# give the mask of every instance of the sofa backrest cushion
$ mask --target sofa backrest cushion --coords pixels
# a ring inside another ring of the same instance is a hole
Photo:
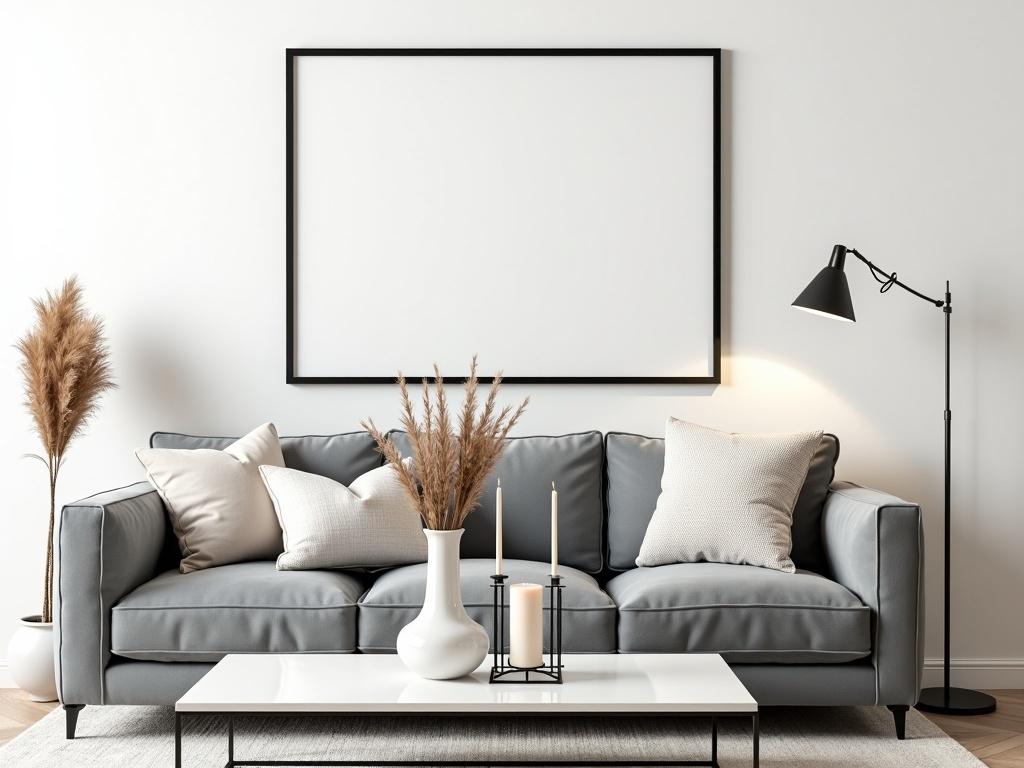
[[[664,440],[632,434],[611,432],[606,435],[605,441],[608,518],[608,564],[610,569],[620,571],[632,569],[661,491],[661,481],[664,465]],[[825,574],[827,570],[820,528],[822,510],[839,453],[839,442],[835,435],[825,433],[813,457],[808,474],[794,509],[792,533],[793,544],[791,556],[796,567]]]
[[[325,476],[345,485],[349,485],[359,476],[382,465],[382,459],[369,435],[363,431],[331,435],[314,435],[279,438],[286,467]],[[151,435],[150,446],[154,448],[187,449],[214,449],[221,450],[237,439],[232,437],[207,437],[165,432],[156,432]]]
[[[461,555],[465,558],[493,558],[495,541],[495,493],[497,478],[501,478],[503,493],[503,554],[505,558],[546,562],[550,560],[550,503],[551,481],[555,482],[558,489],[559,539],[559,563],[590,573],[601,572],[603,564],[603,448],[601,432],[594,431],[560,436],[509,437],[505,449],[483,492],[480,506],[469,515],[461,543]],[[405,457],[411,455],[406,435],[400,431],[391,431],[390,435]]]

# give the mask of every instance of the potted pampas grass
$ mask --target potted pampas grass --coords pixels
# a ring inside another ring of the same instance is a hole
[[[478,397],[477,361],[475,355],[464,388],[464,401],[456,416],[449,405],[441,373],[435,364],[435,382],[422,381],[422,417],[418,417],[405,377],[398,377],[402,411],[401,424],[408,437],[413,463],[405,463],[399,447],[370,421],[363,423],[388,463],[393,467],[423,521],[428,545],[426,588],[423,607],[419,615],[398,633],[397,653],[405,665],[424,678],[451,679],[467,675],[478,667],[488,653],[489,641],[485,629],[467,615],[462,602],[459,575],[459,548],[465,520],[478,505],[486,479],[500,457],[508,434],[528,405],[528,398],[517,407],[497,407],[502,375],[498,372],[482,405]]]
[[[36,325],[15,345],[23,358],[19,367],[24,381],[25,403],[42,446],[41,454],[26,454],[46,466],[49,489],[49,512],[42,614],[23,617],[7,651],[12,679],[35,700],[48,701],[56,699],[52,633],[54,556],[53,547],[57,481],[70,444],[81,433],[98,408],[100,395],[114,386],[102,321],[84,307],[81,287],[74,277],[65,281],[60,290],[35,301]]]

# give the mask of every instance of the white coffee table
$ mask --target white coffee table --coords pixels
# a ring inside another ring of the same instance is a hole
[[[564,655],[564,684],[489,684],[490,656],[472,676],[452,681],[425,681],[406,669],[395,655],[332,654],[328,655],[269,654],[265,655],[227,655],[175,704],[175,766],[180,768],[182,751],[181,724],[184,716],[218,714],[228,719],[228,767],[266,765],[417,765],[408,761],[323,760],[313,761],[265,761],[234,757],[234,717],[239,715],[360,714],[473,716],[478,715],[650,715],[711,718],[710,759],[669,761],[495,761],[463,762],[459,765],[672,765],[717,766],[717,722],[720,717],[752,718],[754,768],[759,762],[758,705],[718,654]]]

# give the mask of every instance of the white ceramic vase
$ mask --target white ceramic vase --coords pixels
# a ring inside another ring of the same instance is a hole
[[[57,697],[55,673],[53,624],[41,622],[41,616],[29,616],[21,619],[8,647],[8,661],[10,675],[16,685],[28,693],[31,700],[42,702],[56,701]]]
[[[400,631],[397,641],[397,652],[404,664],[421,677],[432,679],[452,679],[464,676],[475,670],[485,658],[489,649],[489,640],[486,630],[468,616],[462,603],[459,570],[460,541],[464,529],[449,531],[424,530],[428,545],[426,589],[424,604],[420,614]]]

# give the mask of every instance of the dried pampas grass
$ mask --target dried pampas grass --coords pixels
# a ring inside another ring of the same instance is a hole
[[[406,380],[400,373],[398,379],[402,409],[401,424],[408,436],[414,462],[412,467],[405,465],[399,448],[369,420],[363,423],[388,463],[394,467],[427,528],[434,530],[455,530],[462,528],[467,517],[477,506],[487,477],[500,457],[506,436],[523,414],[529,402],[527,397],[518,407],[506,406],[498,409],[497,398],[501,384],[501,373],[496,374],[481,408],[478,398],[477,360],[474,355],[465,385],[465,397],[455,425],[440,371],[435,363],[433,385],[425,378],[422,383],[422,418],[418,417]]]
[[[57,478],[69,445],[83,430],[98,408],[100,394],[114,387],[102,322],[97,316],[89,314],[84,305],[81,287],[75,278],[69,278],[55,295],[48,292],[45,298],[35,301],[36,325],[15,345],[23,357],[19,367],[24,380],[25,404],[33,419],[35,430],[43,446],[43,455],[29,454],[45,464],[49,473],[50,509],[42,622],[52,621],[53,538]]]

